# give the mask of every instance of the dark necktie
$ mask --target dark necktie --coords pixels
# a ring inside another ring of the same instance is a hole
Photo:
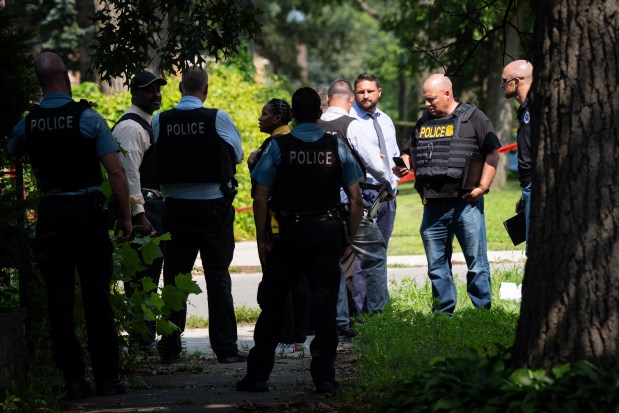
[[[368,115],[373,121],[374,126],[378,137],[379,143],[380,152],[383,157],[382,159],[387,171],[391,171],[389,160],[387,156],[387,151],[386,144],[382,130],[380,126],[376,117],[377,113],[368,113]]]

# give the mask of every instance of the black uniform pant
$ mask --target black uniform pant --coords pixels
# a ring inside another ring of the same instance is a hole
[[[40,271],[44,278],[47,291],[52,344],[55,362],[67,380],[85,376],[85,366],[81,346],[75,334],[74,311],[75,274],[77,269],[79,275],[89,349],[95,381],[111,380],[118,377],[119,355],[118,339],[110,299],[110,285],[112,273],[112,247],[107,230],[102,208],[102,194],[76,197],[52,196],[44,197],[39,204],[37,228],[37,251],[40,255]]]
[[[218,358],[234,355],[238,351],[237,342],[237,328],[232,295],[229,267],[232,260],[235,246],[233,230],[234,210],[230,203],[221,198],[213,200],[190,200],[167,198],[165,202],[163,220],[164,226],[171,235],[171,240],[166,242],[166,253],[164,265],[164,285],[174,284],[175,277],[179,274],[191,273],[198,253],[200,254],[205,275],[208,300],[209,322],[209,334],[211,346]],[[183,310],[173,312],[169,319],[182,330],[163,338],[159,344],[160,353],[165,356],[178,356],[182,349],[180,336],[185,327],[186,315],[186,302]]]
[[[280,342],[285,344],[304,343],[307,338],[308,327],[311,305],[311,299],[308,280],[305,274],[301,273],[294,284],[286,300],[283,325]]]
[[[257,299],[261,309],[254,333],[255,346],[249,351],[247,378],[253,381],[267,381],[274,365],[275,350],[279,340],[283,321],[285,304],[289,293],[301,273],[306,273],[311,293],[311,303],[315,318],[315,336],[310,345],[312,360],[310,369],[314,383],[333,381],[335,377],[334,365],[338,340],[336,330],[336,307],[340,278],[339,258],[343,248],[341,224],[335,219],[317,223],[293,224],[280,224],[280,239],[275,243],[266,263],[266,270],[259,286]]]

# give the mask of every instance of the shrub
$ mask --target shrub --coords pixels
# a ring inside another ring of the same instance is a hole
[[[384,413],[466,412],[501,413],[548,412],[588,412],[592,413],[614,412],[619,404],[619,394],[617,386],[619,382],[619,372],[599,369],[587,362],[579,362],[555,366],[551,372],[505,368],[509,353],[504,351],[496,356],[488,358],[480,356],[473,352],[457,358],[439,359],[432,363],[431,367],[404,382],[382,389],[380,397],[368,403],[372,406],[367,410]]]

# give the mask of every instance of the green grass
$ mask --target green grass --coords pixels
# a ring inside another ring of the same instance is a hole
[[[255,324],[257,320],[261,310],[259,308],[255,308],[244,305],[240,306],[235,306],[235,313],[236,319],[238,324]],[[186,324],[186,328],[208,328],[209,322],[207,318],[197,315],[191,315],[187,317]]]
[[[413,376],[419,372],[430,367],[432,361],[438,357],[459,357],[472,350],[483,356],[495,355],[501,347],[507,347],[513,344],[520,306],[519,302],[499,299],[500,282],[511,282],[522,283],[523,269],[514,268],[513,270],[492,274],[493,306],[490,311],[474,309],[466,293],[466,286],[464,282],[457,283],[458,293],[458,306],[453,317],[443,314],[431,314],[430,310],[432,297],[429,283],[419,287],[411,280],[391,285],[391,304],[383,313],[366,318],[363,324],[356,325],[355,349],[360,355],[353,391],[360,394],[394,384]]]
[[[419,231],[423,213],[423,206],[420,198],[413,186],[414,182],[407,182],[400,185],[400,192],[397,198],[397,211],[394,229],[389,245],[388,255],[424,255],[424,250]],[[515,205],[521,194],[521,190],[515,175],[510,175],[506,187],[501,189],[492,188],[489,194],[485,196],[485,206],[487,241],[489,251],[524,250],[524,243],[514,248],[502,222],[514,215]],[[459,252],[461,250],[457,240],[454,240],[454,251]]]

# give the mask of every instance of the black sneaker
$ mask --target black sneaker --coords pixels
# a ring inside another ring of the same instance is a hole
[[[339,387],[339,383],[337,381],[333,380],[334,381],[329,381],[317,383],[315,384],[316,388],[316,393],[323,394],[328,394],[335,393]]]
[[[226,356],[221,357],[217,357],[219,363],[223,364],[227,364],[241,362],[246,362],[248,357],[248,353],[246,352],[238,351],[237,349],[236,353]]]
[[[168,365],[178,363],[180,360],[180,355],[176,354],[163,354],[165,355],[160,354],[160,362],[165,365]]]
[[[350,342],[355,336],[355,335],[354,331],[349,328],[347,328],[337,327],[337,331],[338,339],[341,342]]]
[[[255,381],[249,380],[247,376],[242,377],[236,384],[236,388],[238,391],[255,392],[267,392],[269,389],[267,381]]]
[[[116,379],[108,380],[97,383],[97,396],[107,396],[120,394],[124,394],[128,392],[128,384],[123,380],[119,378]]]
[[[63,399],[68,400],[78,400],[83,398],[92,396],[93,392],[92,388],[88,382],[85,377],[75,379],[67,380],[65,384],[65,390],[66,394],[64,395]]]

